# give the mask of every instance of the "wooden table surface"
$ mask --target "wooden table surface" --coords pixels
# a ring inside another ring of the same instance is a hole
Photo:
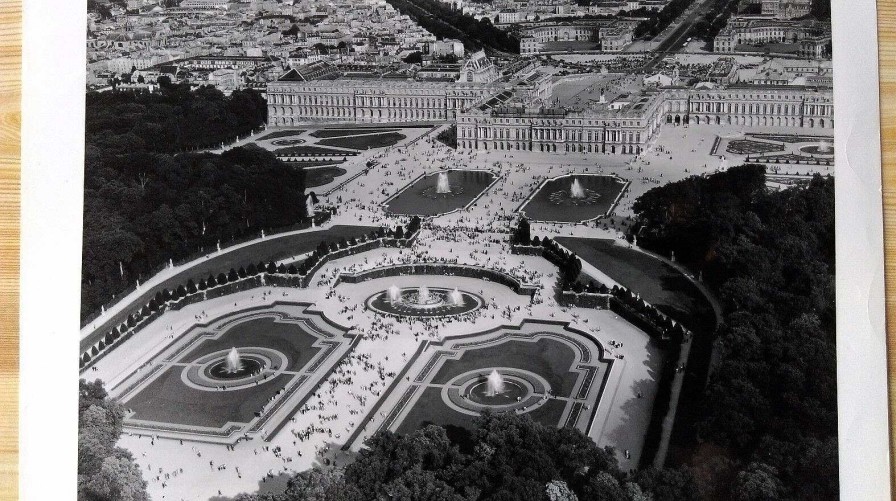
[[[1,0],[0,5],[0,499],[7,500],[18,499],[18,335],[19,217],[20,115],[21,23],[21,2],[17,0]]]
[[[18,498],[18,314],[20,166],[20,138],[21,2],[17,0],[0,0],[0,500]],[[887,308],[888,360],[890,368],[891,416],[896,416],[896,399],[892,390],[896,384],[896,337],[893,333],[896,328],[896,0],[885,0],[878,3],[878,19],[880,30],[880,61],[884,202]],[[891,451],[895,442],[891,433]]]

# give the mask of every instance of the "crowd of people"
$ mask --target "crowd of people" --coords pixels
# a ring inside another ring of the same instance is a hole
[[[333,369],[331,374],[312,392],[282,430],[275,436],[262,435],[277,445],[243,440],[232,446],[192,446],[198,460],[204,449],[215,457],[204,459],[211,475],[241,479],[250,473],[226,466],[250,451],[261,465],[277,464],[267,471],[262,482],[269,482],[283,473],[305,469],[311,464],[340,465],[349,458],[340,447],[358,431],[360,440],[373,433],[388,415],[388,406],[372,413],[373,406],[382,396],[422,341],[439,342],[449,333],[481,331],[486,327],[516,322],[523,318],[537,316],[570,319],[597,338],[602,335],[600,326],[591,324],[574,310],[557,305],[553,292],[557,270],[533,257],[510,254],[509,235],[519,205],[546,179],[576,171],[573,163],[537,165],[522,160],[523,152],[507,152],[500,159],[490,155],[487,167],[498,178],[473,208],[423,222],[420,235],[409,248],[385,248],[327,262],[316,274],[308,290],[296,294],[322,298],[319,306],[333,320],[350,328],[362,339]],[[447,317],[386,316],[367,309],[359,291],[338,282],[340,273],[355,273],[393,265],[437,263],[479,266],[507,274],[521,283],[539,287],[534,296],[503,296],[495,283],[466,291],[482,297],[482,307],[471,312]],[[374,156],[369,172],[330,195],[324,203],[338,204],[339,210],[333,222],[395,227],[397,218],[387,213],[381,203],[419,175],[419,165],[436,165],[442,168],[467,168],[482,161],[478,152],[460,153],[428,138],[412,147],[391,147]],[[296,293],[265,288],[242,292],[223,307],[239,308]],[[177,460],[167,462],[174,470],[151,470],[150,482],[158,482],[163,489],[186,467]],[[544,235],[556,233],[556,228],[543,224],[532,229]],[[612,167],[592,166],[588,173],[617,173]],[[203,309],[193,319],[205,321],[209,316]],[[616,357],[620,346],[607,349]],[[588,226],[597,232],[598,222]],[[615,231],[607,230],[607,235],[618,235]]]

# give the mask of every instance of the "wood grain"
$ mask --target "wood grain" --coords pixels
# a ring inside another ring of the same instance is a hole
[[[20,182],[21,68],[21,29],[22,9],[20,0],[1,0],[0,5],[0,499],[18,499],[18,425],[19,345],[18,341],[19,235]]]
[[[891,486],[896,486],[896,461],[892,452],[896,449],[896,0],[880,0],[878,5],[881,129],[884,237],[886,302],[887,350],[889,380],[890,428]]]

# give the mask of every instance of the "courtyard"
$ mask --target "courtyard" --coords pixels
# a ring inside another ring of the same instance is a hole
[[[545,425],[578,427],[601,446],[612,446],[623,469],[638,467],[664,362],[664,351],[645,333],[609,310],[561,306],[553,295],[558,269],[542,257],[510,254],[506,232],[529,200],[559,192],[569,195],[576,179],[590,205],[559,204],[556,216],[532,223],[532,235],[555,238],[582,256],[592,277],[607,284],[623,283],[681,321],[711,317],[711,310],[678,272],[615,243],[636,199],[654,186],[720,169],[720,156],[712,151],[717,136],[737,132],[722,126],[666,126],[642,155],[489,151],[460,153],[433,139],[439,130],[424,129],[392,146],[360,150],[338,165],[347,172],[315,190],[322,203],[339,209],[325,226],[286,237],[259,239],[234,252],[214,253],[194,269],[174,269],[168,277],[204,277],[214,268],[271,259],[285,265],[301,262],[320,242],[408,223],[411,213],[428,215],[415,241],[407,248],[379,248],[329,261],[317,270],[305,289],[265,285],[198,302],[164,313],[99,362],[84,377],[102,379],[130,410],[121,444],[139,457],[154,498],[209,499],[212,485],[230,498],[240,492],[283,489],[282,478],[315,465],[344,465],[372,433],[387,429],[402,433],[436,422],[462,437],[478,414],[486,409],[526,413]],[[455,274],[406,273],[350,283],[343,277],[389,267],[425,263],[473,266],[507,275],[536,289],[532,295],[518,293],[496,281]],[[280,134],[263,141],[296,140],[314,141],[344,137],[344,125]],[[313,321],[287,322],[275,313],[288,304],[307,305]],[[222,371],[233,347],[248,371],[228,379]],[[322,364],[321,338],[314,329],[331,332],[342,341]],[[108,312],[91,327],[99,331],[120,313]],[[374,136],[407,129],[390,127],[356,134]],[[154,478],[183,468],[184,475],[162,482]],[[799,171],[825,171],[825,166],[799,166]],[[446,176],[448,194],[440,189],[440,172]],[[566,240],[570,236],[607,242]],[[501,385],[489,384],[493,371]]]

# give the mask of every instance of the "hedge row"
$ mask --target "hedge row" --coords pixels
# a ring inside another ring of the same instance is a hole
[[[407,246],[417,236],[421,222],[418,217],[413,217],[406,231],[401,226],[391,229],[382,228],[358,239],[343,239],[338,242],[321,242],[317,249],[298,266],[262,262],[220,273],[195,282],[191,279],[172,290],[165,289],[160,291],[143,306],[131,313],[123,323],[109,331],[99,342],[81,354],[79,364],[80,369],[86,368],[110,351],[113,346],[128,338],[168,309],[179,309],[191,304],[270,284],[278,286],[307,287],[311,276],[330,259],[336,259],[382,246]]]

